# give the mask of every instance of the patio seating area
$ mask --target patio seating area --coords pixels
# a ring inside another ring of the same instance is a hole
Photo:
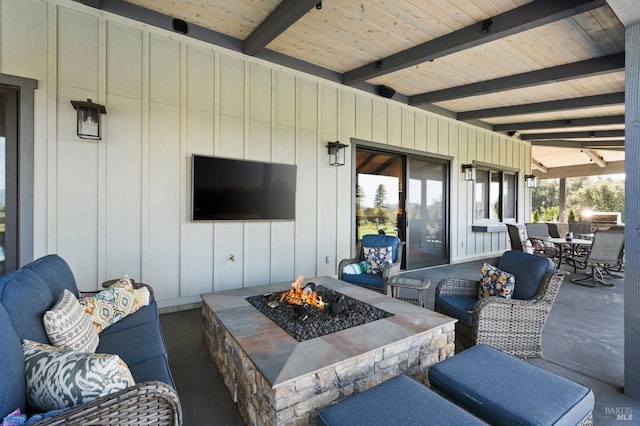
[[[624,372],[623,358],[624,348],[624,321],[623,317],[624,291],[624,279],[613,279],[616,288],[591,288],[573,284],[570,280],[579,274],[565,276],[543,332],[543,357],[526,361],[591,388],[594,392],[596,401],[593,416],[595,425],[617,424],[616,420],[640,411],[640,403],[623,394]],[[243,425],[240,414],[202,340],[202,313],[199,309],[161,315],[161,322],[167,345],[171,367],[183,407],[185,425]],[[427,278],[433,283],[426,291],[425,305],[431,310],[434,305],[435,285],[440,279],[452,276],[477,280],[482,262],[490,259],[476,261],[412,271],[402,272],[402,276]]]

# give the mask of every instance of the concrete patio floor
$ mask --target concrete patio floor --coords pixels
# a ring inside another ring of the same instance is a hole
[[[624,374],[623,279],[610,280],[617,285],[612,289],[604,287],[591,288],[572,283],[570,279],[582,276],[579,272],[565,278],[543,333],[543,357],[529,362],[589,387],[595,392],[594,425],[640,424],[640,403],[623,394]],[[232,399],[202,341],[202,317],[200,308],[161,315],[161,321],[168,350],[171,368],[183,406],[185,426],[214,425],[244,425]],[[477,261],[405,272],[406,275],[426,277],[432,282],[426,296],[426,307],[433,309],[435,286],[442,277],[449,276],[477,279],[482,261]],[[616,419],[619,413],[627,414],[626,420]]]

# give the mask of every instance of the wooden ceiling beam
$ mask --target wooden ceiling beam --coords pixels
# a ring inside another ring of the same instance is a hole
[[[625,173],[624,161],[616,161],[612,162],[608,162],[606,167],[599,167],[595,164],[592,163],[579,165],[548,168],[544,174],[537,170],[532,173],[541,179],[571,178],[574,177],[595,176]]]
[[[608,149],[615,150],[624,149],[625,141],[592,141],[586,142],[582,141],[560,140],[552,140],[550,141],[531,141],[531,146],[536,146],[559,147],[564,148],[587,149]]]
[[[415,106],[453,99],[457,99],[497,92],[524,88],[563,81],[594,76],[606,73],[624,71],[625,67],[625,52],[543,69],[464,85],[415,95],[409,97],[409,103]]]
[[[537,169],[541,171],[543,173],[547,173],[549,169],[540,162],[538,160],[532,159],[532,166]]]
[[[493,126],[493,130],[497,132],[513,132],[520,131],[549,129],[560,128],[585,127],[611,125],[625,125],[625,115],[615,115],[613,116],[608,116],[584,118],[561,120],[555,120],[531,122],[525,122],[498,124]]]
[[[624,140],[625,134],[625,130],[606,130],[602,131],[593,131],[571,132],[538,133],[523,134],[519,137],[523,140],[527,140],[531,141],[536,140],[548,140],[559,139],[563,140],[593,138],[595,139],[608,138],[615,138]]]
[[[604,168],[607,164],[602,157],[596,151],[592,150],[582,150],[581,152],[583,153],[589,158],[593,161],[593,163],[600,167]]]
[[[521,115],[550,112],[562,110],[581,109],[592,107],[612,105],[623,105],[625,101],[625,96],[624,92],[618,92],[607,94],[590,96],[552,101],[493,108],[461,112],[456,115],[459,120],[466,120],[515,115]]]
[[[297,21],[314,7],[322,1],[319,0],[282,0],[278,6],[265,18],[243,42],[243,53],[250,55],[255,55],[265,48],[271,42]]]
[[[606,5],[606,0],[568,0],[560,2],[556,0],[537,0],[503,13],[486,21],[476,23],[461,29],[349,71],[343,74],[342,83],[346,85],[352,85],[402,69],[475,47],[490,42],[541,26]],[[483,28],[488,25],[487,32]]]

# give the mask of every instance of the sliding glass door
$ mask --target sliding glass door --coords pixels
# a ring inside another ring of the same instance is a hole
[[[448,263],[448,227],[447,214],[448,162],[429,158],[362,147],[356,148],[356,238],[358,242],[367,234],[380,233],[397,236],[406,243],[404,268],[413,269]]]

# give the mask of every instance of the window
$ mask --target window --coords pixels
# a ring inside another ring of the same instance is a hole
[[[475,220],[503,221],[506,219],[516,219],[517,203],[517,176],[515,172],[509,171],[477,168],[474,193],[475,201]]]

